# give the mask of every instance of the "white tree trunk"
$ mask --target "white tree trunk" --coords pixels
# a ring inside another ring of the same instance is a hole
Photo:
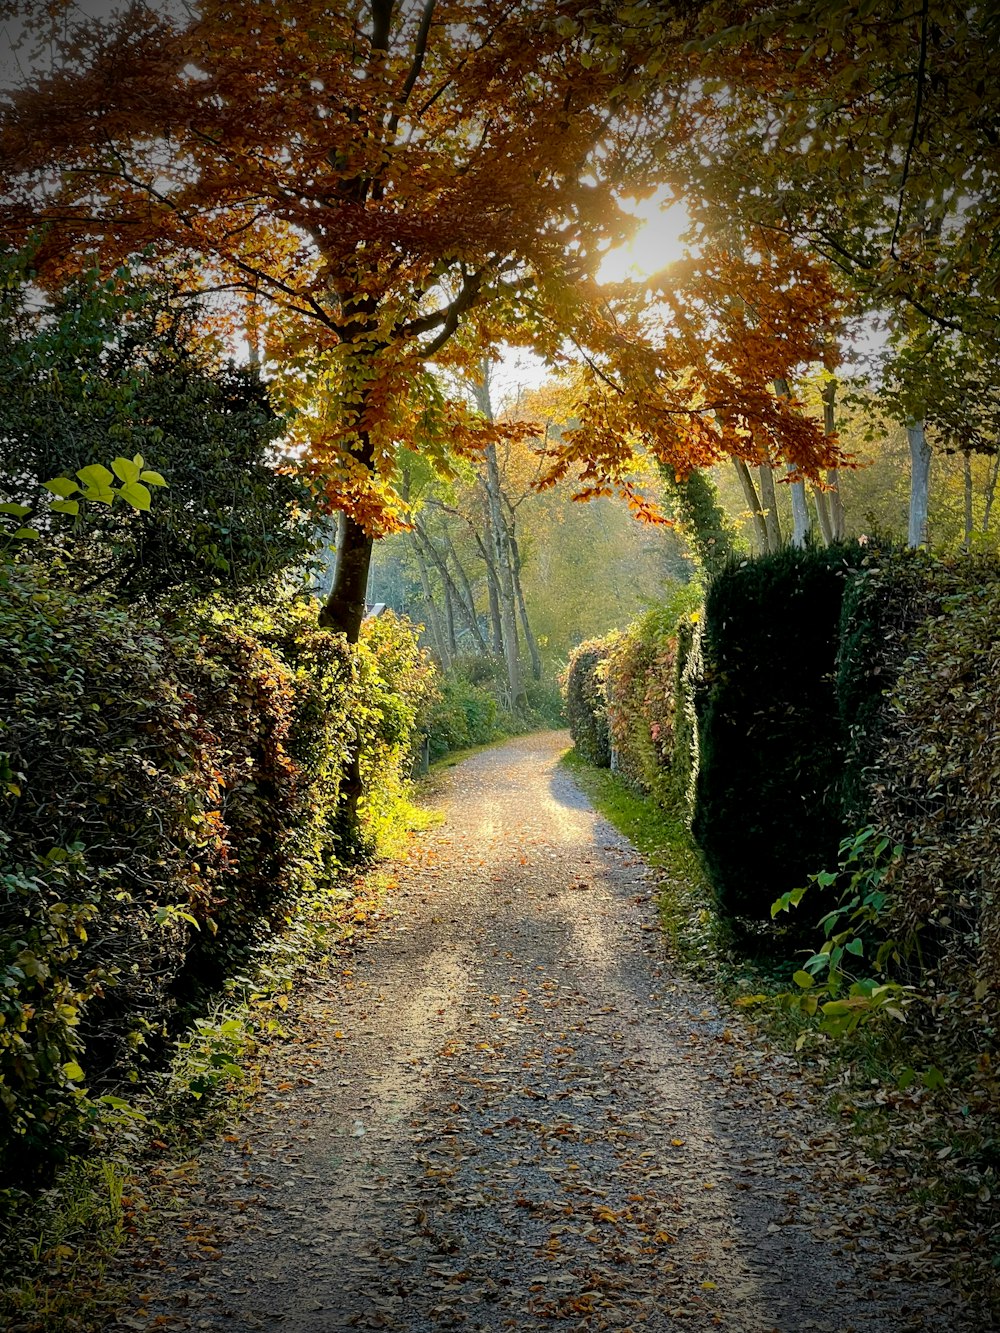
[[[800,479],[790,484],[793,525],[792,543],[797,547],[802,548],[806,546],[811,528],[811,521],[806,493],[804,480]],[[789,465],[789,471],[794,472],[794,468]]]
[[[911,481],[908,534],[908,547],[915,548],[925,545],[927,541],[929,490],[931,459],[930,447],[926,439],[923,419],[912,418],[905,423],[911,459]]]

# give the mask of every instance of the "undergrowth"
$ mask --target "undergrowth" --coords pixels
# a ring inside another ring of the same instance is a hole
[[[0,1326],[24,1333],[89,1333],[106,1327],[127,1296],[127,1277],[119,1277],[115,1260],[130,1237],[148,1233],[152,1215],[170,1205],[173,1194],[185,1188],[185,1168],[200,1143],[222,1132],[251,1100],[270,1045],[284,1039],[302,980],[335,965],[369,924],[384,915],[386,894],[393,886],[392,865],[415,832],[437,821],[438,815],[403,801],[383,839],[384,859],[375,870],[351,876],[303,901],[251,965],[228,981],[218,1002],[175,1040],[171,1062],[140,1096],[102,1106],[87,1158],[72,1157],[50,1188],[32,1193],[10,1189],[0,1194],[0,1250],[3,1254],[3,1279],[0,1283]]]

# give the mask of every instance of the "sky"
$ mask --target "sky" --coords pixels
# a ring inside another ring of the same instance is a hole
[[[641,280],[683,256],[685,249],[681,236],[689,224],[689,218],[682,201],[673,200],[665,186],[643,202],[632,199],[622,200],[622,208],[640,219],[641,224],[630,244],[607,252],[599,270],[599,281],[613,283],[633,278]],[[509,349],[496,370],[494,384],[498,403],[515,397],[518,391],[538,388],[550,374],[542,360],[527,350]]]

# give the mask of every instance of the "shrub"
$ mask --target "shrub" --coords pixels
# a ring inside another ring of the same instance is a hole
[[[0,819],[0,962],[5,984],[0,996],[0,1177],[48,1163],[88,1112],[83,1086],[94,1095],[107,1091],[154,1059],[185,1013],[270,935],[279,930],[298,901],[331,883],[344,857],[336,837],[337,800],[346,757],[359,742],[369,794],[362,815],[370,833],[384,820],[408,770],[412,727],[431,678],[412,626],[390,617],[365,627],[365,641],[353,651],[341,637],[316,627],[316,606],[293,602],[275,608],[213,613],[183,630],[71,590],[51,588],[43,574],[26,565],[8,572],[7,596],[0,605],[0,739],[4,754]]]
[[[700,756],[692,827],[721,906],[730,916],[767,921],[774,898],[804,882],[810,871],[832,862],[842,835],[839,800],[841,745],[834,677],[844,580],[861,559],[861,547],[837,547],[818,551],[787,550],[760,558],[733,563],[712,582],[707,595],[703,639],[703,685],[696,694]]]
[[[622,633],[612,646],[602,668],[612,746],[612,763],[634,786],[654,795],[663,806],[674,806],[679,792],[675,746],[678,699],[678,623],[690,620],[700,602],[700,591],[695,584],[681,586],[668,601],[649,611]]]
[[[561,681],[564,691],[566,714],[571,736],[576,747],[584,758],[599,767],[609,767],[611,762],[611,744],[605,692],[600,669],[618,636],[613,634],[603,638],[586,641],[573,650]]]
[[[439,759],[449,752],[491,742],[505,733],[498,727],[499,711],[496,696],[489,684],[473,684],[463,674],[449,673],[439,683],[437,696],[424,711],[422,725],[429,742],[429,753],[432,760]]]
[[[1000,677],[1000,568],[995,560],[963,559],[951,562],[919,562],[924,605],[932,611],[911,632],[880,730],[880,750],[866,774],[872,820],[902,845],[903,853],[892,906],[892,928],[901,935],[920,930],[922,964],[937,971],[939,990],[963,993],[971,1000],[978,986],[996,991],[1000,980],[1000,904],[997,899],[1000,858],[1000,713],[997,706],[997,682]]]
[[[147,513],[122,504],[91,506],[69,536],[62,521],[54,543],[69,553],[64,578],[80,585],[115,588],[122,597],[190,603],[220,588],[231,594],[263,584],[291,566],[303,564],[312,546],[309,493],[301,482],[275,469],[274,446],[284,427],[256,370],[224,364],[197,334],[197,311],[172,300],[170,293],[121,270],[108,281],[85,277],[38,310],[38,294],[21,275],[22,259],[0,263],[0,501],[21,501],[33,486],[118,455],[142,455],[167,478]],[[37,521],[44,530],[49,516],[43,508]]]
[[[878,757],[888,716],[888,697],[905,659],[914,630],[930,614],[934,600],[933,559],[926,552],[888,548],[867,553],[845,588],[839,633],[836,686],[843,745],[843,770],[840,787],[841,819],[846,831],[869,823],[869,785],[867,771]]]

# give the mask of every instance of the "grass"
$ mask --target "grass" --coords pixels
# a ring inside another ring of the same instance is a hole
[[[730,932],[715,908],[712,894],[679,803],[668,809],[636,791],[609,770],[596,768],[570,749],[560,761],[597,810],[633,844],[650,865],[661,871],[659,886],[659,913],[672,956],[692,975],[717,978],[733,964]]]

